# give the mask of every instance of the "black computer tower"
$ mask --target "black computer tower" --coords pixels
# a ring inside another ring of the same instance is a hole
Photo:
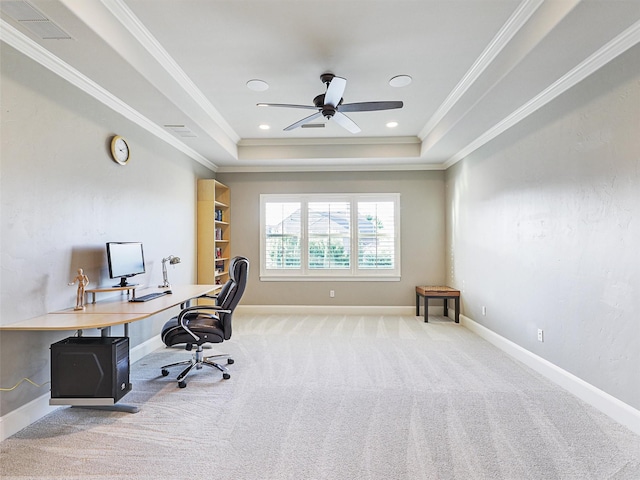
[[[115,403],[131,390],[130,378],[129,341],[128,337],[70,337],[51,345],[51,398],[112,398]]]

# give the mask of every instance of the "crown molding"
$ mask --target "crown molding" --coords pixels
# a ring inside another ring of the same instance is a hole
[[[449,159],[444,164],[444,169],[448,168],[463,159],[507,130],[532,114],[607,64],[626,51],[640,42],[640,21],[638,21],[586,59],[535,97],[488,130]]]
[[[184,91],[220,128],[231,140],[235,145],[240,141],[240,137],[232,128],[210,101],[191,79],[142,23],[126,4],[121,0],[102,0],[103,4],[134,38],[162,67]]]
[[[413,136],[400,136],[396,137],[343,137],[321,138],[272,138],[268,139],[254,138],[241,139],[238,144],[239,147],[248,146],[254,147],[257,146],[261,147],[268,146],[314,146],[357,145],[395,145],[420,144],[421,140],[417,137]]]
[[[284,166],[280,165],[276,166],[265,165],[265,166],[256,165],[252,166],[219,166],[216,173],[284,173],[289,172],[293,173],[298,172],[352,172],[357,171],[361,172],[400,171],[441,171],[446,169],[442,164],[426,164],[408,164],[364,165],[351,164],[347,165],[310,165],[302,166],[298,165]]]
[[[62,78],[105,105],[146,130],[212,171],[217,171],[218,166],[183,143],[124,102],[77,70],[20,32],[4,20],[0,19],[0,40],[11,46],[23,54]]]
[[[461,80],[430,119],[418,135],[420,139],[425,140],[428,136],[454,106],[489,67],[500,53],[529,20],[544,0],[524,0],[481,54]]]

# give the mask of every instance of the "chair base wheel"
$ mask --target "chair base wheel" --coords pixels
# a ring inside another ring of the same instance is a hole
[[[191,360],[178,362],[162,366],[161,371],[162,376],[165,377],[169,375],[169,368],[177,366],[187,366],[176,378],[179,388],[185,388],[187,384],[185,380],[187,376],[191,373],[193,369],[200,370],[205,366],[214,368],[222,372],[223,379],[227,380],[231,378],[231,376],[224,365],[215,362],[214,360],[219,360],[226,359],[228,364],[233,364],[234,360],[230,358],[226,354],[204,357],[202,345],[198,347]]]

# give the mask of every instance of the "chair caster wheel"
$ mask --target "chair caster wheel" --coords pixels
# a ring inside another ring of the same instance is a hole
[[[162,372],[162,376],[167,376],[169,373],[170,372],[166,369],[162,369],[161,374]]]
[[[181,388],[185,388],[187,385],[185,381],[181,381],[179,382],[178,383],[178,387]]]
[[[234,364],[235,360],[234,362],[234,359],[230,358],[227,359],[227,364],[232,365],[230,364]]]
[[[231,375],[230,377],[230,374],[226,373],[223,373],[223,379],[228,380],[226,379],[230,379]]]

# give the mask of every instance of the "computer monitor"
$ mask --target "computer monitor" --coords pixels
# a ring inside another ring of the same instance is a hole
[[[109,274],[110,278],[115,279],[120,277],[120,283],[115,287],[124,287],[134,285],[127,282],[127,278],[139,274],[145,273],[145,266],[143,250],[143,245],[139,242],[109,242],[106,244]]]

